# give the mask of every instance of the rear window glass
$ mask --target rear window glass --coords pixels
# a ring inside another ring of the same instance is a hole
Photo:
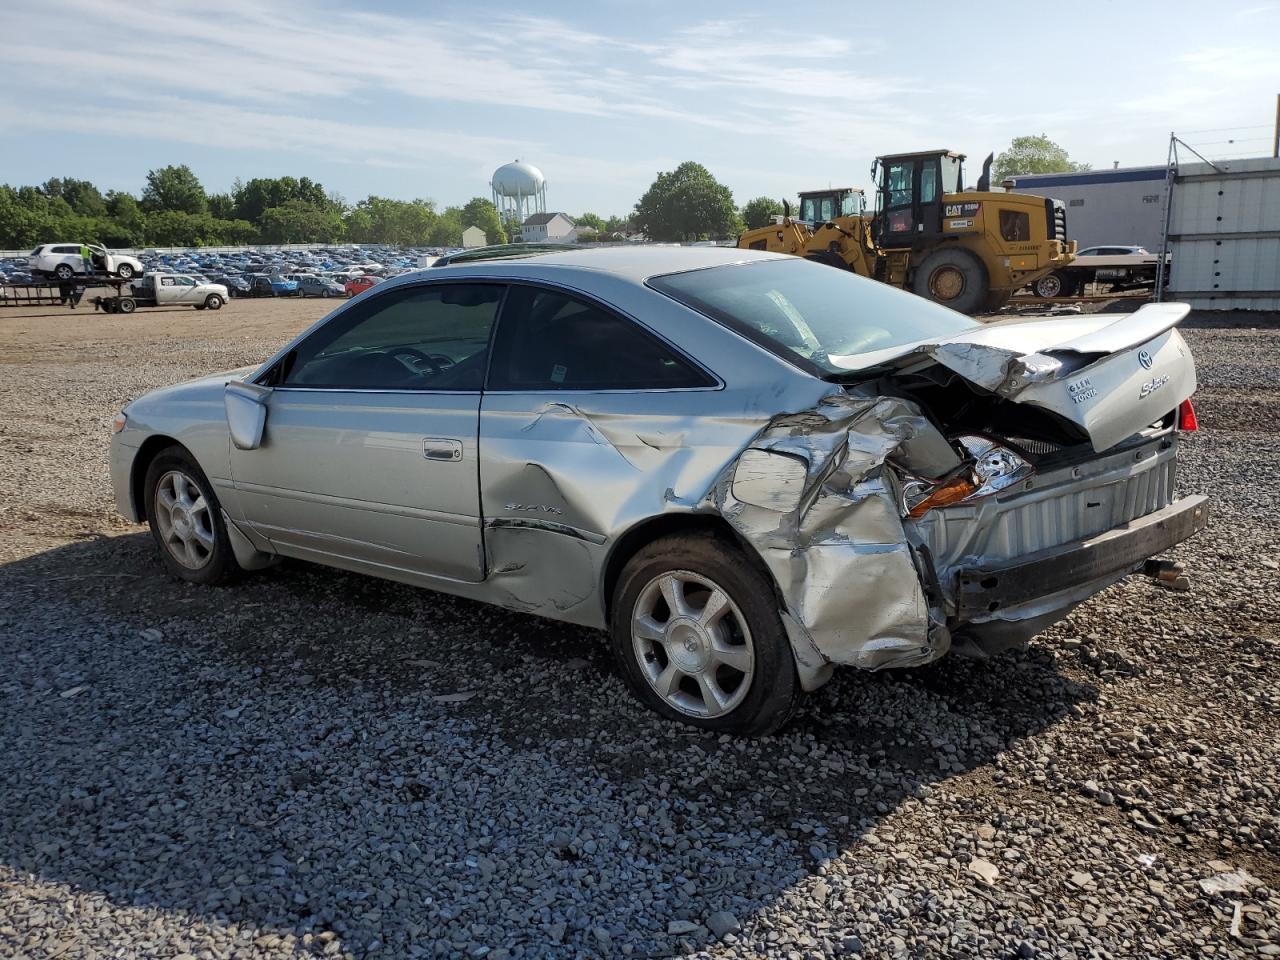
[[[834,267],[791,257],[781,259],[723,266],[651,278],[648,283],[652,288],[725,325],[805,370],[820,376],[838,374],[859,368],[856,361],[847,358],[930,339],[954,336],[980,324],[963,315],[922,298]]]

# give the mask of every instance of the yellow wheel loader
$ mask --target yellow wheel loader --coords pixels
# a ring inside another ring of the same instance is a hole
[[[929,151],[878,157],[871,171],[876,184],[876,212],[868,214],[857,201],[862,193],[849,188],[802,193],[800,215],[792,219],[789,210],[780,223],[745,232],[739,238],[738,247],[789,253],[829,264],[909,290],[957,310],[970,314],[994,311],[1005,305],[1016,290],[1073,261],[1077,244],[1067,240],[1063,202],[1036,196],[989,191],[991,156],[987,157],[976,191],[962,191],[964,155],[949,151]]]

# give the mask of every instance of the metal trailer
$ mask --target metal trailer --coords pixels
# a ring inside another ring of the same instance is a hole
[[[1170,177],[1172,184],[1166,218],[1167,248],[1172,255],[1171,277],[1162,298],[1190,303],[1194,308],[1214,310],[1280,310],[1280,158],[1255,158],[1196,163],[1178,163],[1177,148],[1188,145],[1174,137],[1171,146]]]
[[[84,290],[90,287],[114,287],[116,297],[123,296],[122,289],[133,281],[116,278],[92,278],[84,277],[63,282],[36,282],[16,284],[0,283],[0,308],[9,307],[58,306],[65,304],[68,295],[76,297],[77,301],[83,296]],[[90,302],[95,304],[95,309],[100,298],[94,297]]]

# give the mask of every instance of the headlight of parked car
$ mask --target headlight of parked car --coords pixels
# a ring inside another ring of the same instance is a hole
[[[112,433],[117,434],[124,430],[127,424],[127,415],[123,410],[116,414],[112,422]]]

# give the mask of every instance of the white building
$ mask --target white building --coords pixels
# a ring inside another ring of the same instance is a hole
[[[462,244],[464,248],[471,248],[486,246],[487,239],[485,231],[477,226],[470,226],[463,230],[462,235]]]
[[[576,226],[573,220],[567,215],[561,212],[533,214],[524,221],[521,228],[521,235],[524,242],[558,242],[571,243],[577,240]]]

